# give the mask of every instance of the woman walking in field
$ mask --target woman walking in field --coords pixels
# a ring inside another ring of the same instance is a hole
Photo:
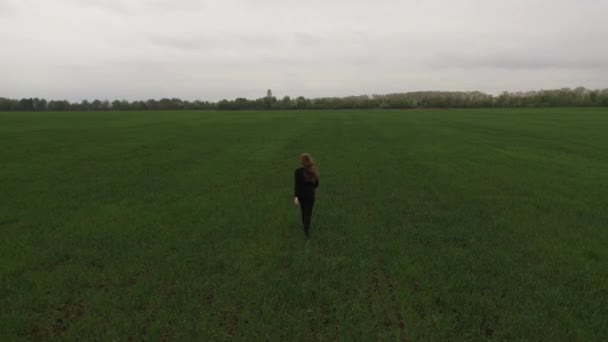
[[[295,170],[295,180],[294,203],[296,206],[300,206],[303,226],[304,238],[309,239],[310,227],[313,207],[315,200],[315,190],[319,184],[319,174],[312,158],[309,154],[305,153],[300,156],[301,167],[300,167]]]

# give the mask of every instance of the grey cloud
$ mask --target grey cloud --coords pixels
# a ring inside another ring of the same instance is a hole
[[[197,11],[201,10],[205,8],[205,1],[201,0],[182,0],[178,1],[166,0],[154,0],[147,3],[148,8],[155,10],[169,12],[178,12]]]
[[[178,1],[164,0],[150,0],[146,1],[130,0],[68,0],[72,6],[86,6],[117,13],[131,15],[137,15],[137,13],[146,12],[160,12],[164,13],[175,12],[184,12],[201,10],[204,6],[204,0],[182,0]]]
[[[68,0],[71,7],[72,6],[82,6],[100,9],[105,11],[121,13],[126,14],[131,12],[131,9],[127,1],[119,0]]]
[[[604,37],[596,32],[563,34],[557,37],[553,36],[539,36],[532,33],[524,36],[486,36],[482,35],[470,37],[473,44],[466,49],[459,49],[458,45],[464,45],[464,41],[456,41],[454,45],[448,49],[438,48],[426,63],[430,66],[436,68],[450,68],[517,69],[537,70],[556,69],[580,70],[591,69],[608,69],[608,47],[600,43]]]
[[[246,49],[261,48],[266,49],[280,46],[282,42],[280,38],[275,36],[261,34],[241,33],[219,32],[215,34],[200,34],[188,32],[182,32],[171,34],[152,34],[148,35],[149,42],[154,46],[163,48],[167,47],[179,50],[192,51],[210,50],[234,48],[248,48]]]
[[[570,58],[562,58],[558,56],[537,57],[519,56],[491,55],[472,56],[452,55],[446,55],[437,58],[433,61],[428,63],[429,66],[435,68],[470,68],[499,69],[528,69],[532,70],[553,69],[608,69],[608,60],[594,57]]]
[[[0,0],[0,18],[5,17],[7,17],[14,13],[15,9],[14,5],[13,5],[12,1],[8,0]]]
[[[163,96],[212,99],[261,96],[269,86],[278,95],[326,96],[404,91],[425,89],[501,91],[571,86],[608,87],[608,48],[602,43],[608,39],[608,26],[605,21],[608,2],[595,0],[563,0],[505,1],[469,0],[457,2],[445,0],[345,0],[333,1],[259,0],[181,0],[0,0],[0,42],[5,48],[0,65],[0,96],[19,97],[31,96],[76,99],[99,97],[136,99]]]
[[[323,37],[319,35],[312,34],[304,32],[293,32],[292,37],[293,41],[297,44],[305,46],[310,46],[317,45],[323,41]]]

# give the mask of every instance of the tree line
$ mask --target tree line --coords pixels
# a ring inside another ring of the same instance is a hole
[[[268,90],[268,96],[256,99],[238,98],[231,100],[224,99],[216,102],[204,101],[189,101],[176,98],[151,99],[146,101],[102,100],[72,102],[65,100],[50,100],[35,98],[14,99],[0,98],[0,111],[107,111],[116,110],[123,111],[134,110],[138,111],[149,110],[309,110],[336,109],[402,109],[425,108],[502,108],[535,107],[608,107],[608,89],[594,90],[579,87],[574,89],[568,88],[523,92],[504,92],[497,96],[476,91],[465,92],[427,91],[389,94],[340,97],[307,98],[303,97],[292,98],[288,96],[278,99]]]

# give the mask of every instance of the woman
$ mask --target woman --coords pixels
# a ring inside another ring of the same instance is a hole
[[[315,190],[319,184],[319,174],[313,160],[309,154],[305,153],[300,156],[301,167],[295,170],[295,182],[294,203],[296,206],[300,205],[302,218],[304,235],[307,240],[309,238],[309,234],[311,221],[312,211],[315,199]]]

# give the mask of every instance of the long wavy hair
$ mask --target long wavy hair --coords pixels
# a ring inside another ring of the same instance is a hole
[[[303,153],[300,157],[300,161],[302,166],[304,170],[303,175],[305,181],[313,183],[319,179],[319,173],[315,163],[311,156],[307,153]]]

